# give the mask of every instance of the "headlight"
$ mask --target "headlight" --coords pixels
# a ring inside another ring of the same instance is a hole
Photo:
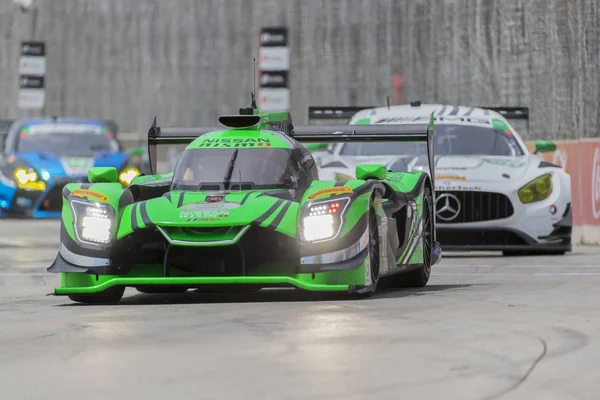
[[[123,185],[128,186],[129,186],[134,178],[140,174],[140,171],[136,168],[128,168],[124,170],[119,174],[119,180]]]
[[[337,236],[341,228],[342,222],[342,216],[350,200],[349,198],[342,198],[340,199],[328,200],[309,203],[303,207],[301,214],[299,231],[302,239],[309,242],[315,242],[332,239]]]
[[[94,203],[77,200],[71,200],[70,203],[73,211],[75,224],[75,232],[79,241],[95,244],[105,244],[111,241],[112,225],[114,218],[114,212],[112,208],[100,203]]]
[[[33,169],[17,168],[14,172],[14,177],[17,184],[19,188],[29,190],[38,190],[42,191],[46,189],[46,185],[44,181],[39,180],[39,176]]]
[[[518,191],[518,196],[522,203],[526,204],[540,201],[544,200],[548,198],[552,192],[552,174],[546,174],[539,177],[528,183],[524,186]]]

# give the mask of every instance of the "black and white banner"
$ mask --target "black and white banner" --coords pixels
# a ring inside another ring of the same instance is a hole
[[[290,60],[290,54],[288,45],[289,41],[288,31],[287,27],[263,27],[260,32],[259,37],[259,61],[257,105],[261,111],[287,111],[290,107],[289,80]]]
[[[25,41],[21,43],[21,49],[19,63],[19,85],[18,106],[22,109],[43,109],[45,105],[45,86],[46,64],[46,47],[45,42]]]

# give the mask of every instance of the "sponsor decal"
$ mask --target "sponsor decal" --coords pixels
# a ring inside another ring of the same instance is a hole
[[[466,177],[453,175],[438,175],[434,177],[436,178],[434,179],[445,180],[456,180],[465,181],[466,179]]]
[[[553,204],[549,206],[549,210],[550,214],[554,216],[555,214],[556,216],[557,210],[557,206]]]
[[[222,218],[226,218],[229,217],[229,211],[221,210],[190,210],[188,211],[181,211],[179,217],[182,219],[207,220],[218,220]]]
[[[316,198],[321,197],[328,195],[339,194],[346,194],[353,193],[352,189],[350,187],[346,186],[338,186],[340,187],[335,187],[323,189],[317,191],[308,196],[308,200],[312,200]]]
[[[600,148],[595,148],[592,166],[592,210],[594,218],[597,219],[600,217]]]
[[[70,196],[83,197],[88,197],[93,198],[102,202],[106,202],[110,199],[106,196],[98,192],[84,189],[77,189],[72,192],[71,192]]]
[[[207,196],[205,201],[208,203],[220,202],[223,200],[223,196]]]
[[[180,210],[195,211],[215,211],[226,210],[240,207],[239,203],[217,202],[218,203],[212,202],[210,203],[191,203],[183,206],[179,208]]]
[[[457,191],[480,191],[483,189],[479,186],[463,185],[457,184],[459,185],[455,185],[448,183],[449,184],[444,184],[436,185],[436,186],[435,190],[450,191],[456,190]]]
[[[237,138],[233,139],[221,138],[217,138],[213,139],[204,139],[199,143],[198,147],[203,148],[241,148],[264,147],[270,147],[271,143],[269,139],[259,138]]]
[[[404,116],[384,118],[379,119],[374,123],[388,123],[401,122],[420,121],[424,121],[429,122],[431,118],[431,115],[426,115],[422,116]],[[444,121],[460,121],[464,122],[464,117],[460,117],[446,116],[442,117],[434,116],[434,122],[441,119]],[[470,117],[469,116],[468,121],[476,123],[487,124],[489,121],[485,119],[481,119]]]
[[[504,160],[490,159],[484,158],[483,160],[484,162],[496,165],[505,166],[511,168],[520,168],[525,166],[527,162],[516,162],[509,160]]]

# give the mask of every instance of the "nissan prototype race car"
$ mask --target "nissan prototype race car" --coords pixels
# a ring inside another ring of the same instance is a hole
[[[139,172],[135,167],[128,165],[129,156],[123,150],[116,137],[116,128],[115,123],[73,118],[46,118],[19,120],[11,123],[9,128],[4,132],[0,154],[0,216],[44,218],[60,218],[62,206],[62,190],[65,184],[72,182],[87,182],[88,170],[92,167],[115,167],[119,173],[119,182],[126,187]]]
[[[563,254],[571,249],[572,220],[570,176],[560,167],[545,161],[537,153],[555,151],[556,145],[550,141],[541,140],[536,142],[536,151],[531,155],[515,129],[507,120],[512,119],[528,120],[528,109],[515,107],[487,108],[441,105],[428,105],[414,102],[409,105],[367,108],[351,107],[309,107],[309,120],[350,120],[351,125],[413,124],[426,121],[433,112],[437,131],[434,139],[436,178],[436,208],[437,236],[444,250],[501,250],[506,254]],[[314,153],[320,167],[320,175],[326,179],[350,179],[357,164],[367,162],[385,163],[389,171],[428,171],[426,148],[421,143],[385,142],[346,142],[312,147],[323,149]]]
[[[425,171],[388,173],[384,165],[364,164],[356,167],[356,179],[344,181],[319,180],[313,157],[301,142],[330,141],[334,142],[381,141],[423,142],[426,148],[433,135],[433,123],[352,128],[345,125],[334,127],[303,126],[293,127],[288,113],[259,113],[256,108],[245,108],[237,115],[219,117],[222,128],[160,128],[154,123],[148,134],[150,164],[154,175],[138,176],[127,189],[118,183],[116,169],[95,167],[89,170],[89,184],[71,183],[64,187],[60,251],[49,271],[60,273],[60,284],[55,290],[56,295],[67,295],[74,301],[86,303],[114,303],[120,300],[126,287],[134,287],[141,292],[183,292],[189,289],[253,291],[265,287],[289,286],[311,291],[339,291],[359,295],[372,295],[380,281],[392,286],[425,286],[433,266],[441,257],[441,249],[435,241],[433,199],[435,182]],[[186,144],[173,173],[156,175],[156,146],[163,144]]]

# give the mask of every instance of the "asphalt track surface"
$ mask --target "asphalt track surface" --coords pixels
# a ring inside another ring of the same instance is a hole
[[[72,304],[68,298],[49,296],[58,278],[44,271],[56,254],[59,225],[54,221],[1,221],[0,231],[0,400],[48,399],[438,399],[600,399],[600,248],[579,247],[569,255],[556,257],[446,256],[425,289],[381,292],[369,300],[317,298],[295,291],[265,291],[251,295],[202,295],[192,292],[180,295],[144,295],[130,289],[118,306],[85,306]]]

